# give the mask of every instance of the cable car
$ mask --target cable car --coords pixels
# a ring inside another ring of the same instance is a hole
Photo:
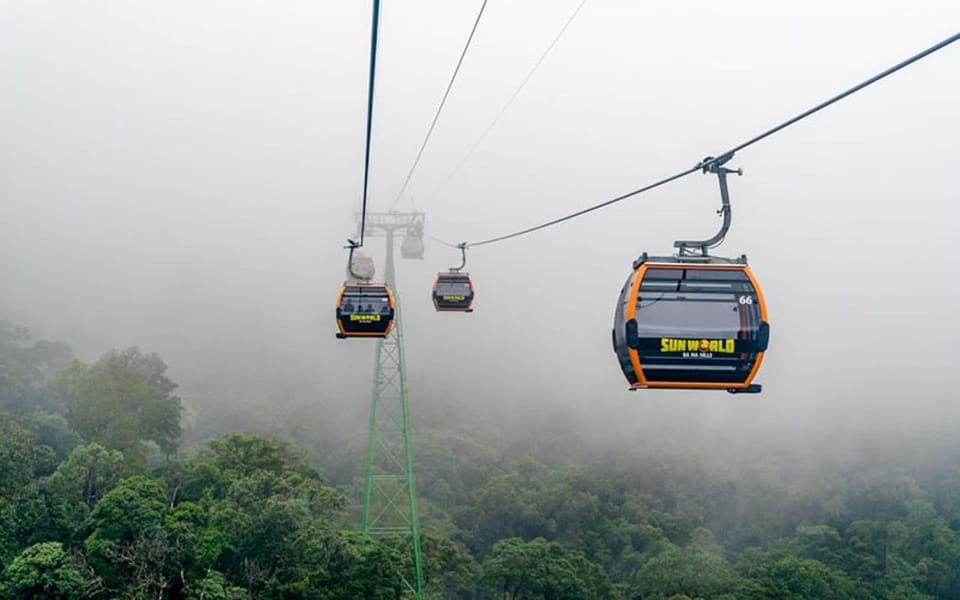
[[[392,329],[396,311],[395,299],[391,290],[386,284],[372,283],[368,280],[373,276],[373,262],[371,258],[356,252],[359,246],[354,240],[348,240],[350,253],[348,257],[347,268],[348,279],[339,290],[336,302],[336,317],[338,328],[337,338],[344,339],[351,337],[387,337]]]
[[[631,388],[724,389],[732,393],[759,393],[763,387],[753,383],[768,345],[770,330],[767,320],[767,307],[757,279],[750,270],[745,256],[735,259],[710,256],[707,250],[720,244],[729,228],[731,215],[725,175],[734,171],[720,166],[733,156],[729,155],[717,160],[706,158],[704,170],[719,174],[724,224],[719,233],[706,241],[675,241],[679,253],[670,257],[649,257],[645,253],[633,263],[633,269],[620,293],[614,316],[613,345],[619,364]]]
[[[336,337],[343,339],[351,337],[387,337],[392,329],[395,316],[395,301],[391,289],[386,284],[356,283],[348,282],[343,285],[338,294],[336,306],[336,315],[339,331]]]
[[[400,250],[402,258],[413,259],[422,259],[424,254],[424,246],[422,237],[415,237],[409,234],[407,234],[402,240],[400,246]]]
[[[437,311],[444,312],[474,312],[472,307],[475,295],[475,289],[469,274],[462,271],[466,263],[465,249],[467,245],[465,241],[455,246],[461,250],[462,262],[458,267],[452,267],[446,272],[439,272],[434,280],[432,296],[434,305]]]
[[[673,257],[661,259],[643,255],[636,263],[620,294],[614,321],[613,343],[621,368],[632,389],[649,388],[724,389],[733,392],[760,392],[761,386],[752,383],[762,361],[769,339],[766,306],[758,283],[743,257],[737,261],[713,258],[705,262],[682,262]]]
[[[438,273],[434,281],[432,297],[434,305],[437,311],[447,311],[474,312],[472,307],[475,294],[475,289],[469,274],[456,271]]]
[[[370,280],[375,276],[375,264],[373,258],[360,252],[351,253],[346,272],[347,279]]]

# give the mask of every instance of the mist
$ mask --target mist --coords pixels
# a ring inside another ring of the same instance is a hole
[[[64,340],[87,362],[111,348],[135,345],[163,356],[189,410],[185,417],[200,429],[257,428],[309,438],[314,430],[364,438],[375,344],[334,339],[333,298],[343,280],[346,238],[354,236],[361,189],[369,26],[367,3],[110,2],[79,4],[40,1],[0,4],[0,318],[28,326],[36,337]],[[641,252],[668,253],[674,240],[711,235],[719,225],[716,180],[698,175],[538,233],[468,251],[467,266],[478,288],[475,314],[436,314],[428,297],[433,274],[459,262],[457,252],[428,239],[424,261],[402,261],[397,265],[415,436],[418,426],[520,434],[526,426],[552,427],[600,449],[655,433],[701,453],[763,451],[784,445],[800,453],[828,454],[829,444],[951,431],[959,425],[950,346],[960,335],[952,240],[960,204],[953,179],[960,138],[960,54],[952,46],[737,155],[730,164],[746,173],[730,180],[734,224],[719,255],[747,254],[769,304],[773,340],[757,380],[765,387],[757,397],[686,391],[628,391],[609,345],[613,306],[631,263]],[[909,7],[891,2],[709,5],[590,1],[509,109],[460,170],[454,170],[579,2],[490,3],[438,126],[404,197],[395,201],[469,30],[475,6],[434,0],[383,8],[373,127],[369,210],[424,210],[427,234],[449,242],[477,241],[540,223],[648,184],[717,154],[952,34],[960,5],[936,0]],[[366,247],[383,273],[384,240],[373,238]]]

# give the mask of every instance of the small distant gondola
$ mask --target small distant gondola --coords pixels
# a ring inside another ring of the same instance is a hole
[[[408,229],[401,242],[400,247],[401,257],[407,259],[423,259],[424,253],[423,232],[422,225],[417,224]]]
[[[468,273],[452,271],[438,273],[434,281],[432,297],[434,305],[437,311],[448,311],[471,312],[475,293],[474,285]]]
[[[770,335],[766,304],[758,282],[748,266],[745,255],[735,259],[710,256],[707,250],[720,244],[729,228],[731,215],[725,175],[734,171],[721,166],[733,156],[729,155],[717,160],[705,159],[704,171],[718,174],[723,204],[720,212],[724,219],[720,232],[708,240],[674,242],[679,253],[670,257],[649,257],[645,253],[633,263],[633,269],[620,293],[614,316],[613,345],[619,364],[631,388],[718,389],[736,393],[756,393],[761,391],[761,385],[752,383],[761,365]]]
[[[456,245],[461,251],[462,261],[460,266],[451,268],[446,272],[439,272],[434,281],[432,295],[434,305],[437,311],[444,312],[473,312],[473,303],[475,295],[475,289],[469,274],[462,271],[466,263],[466,257],[465,253],[466,242]]]
[[[337,337],[343,339],[351,337],[387,337],[392,329],[395,315],[395,301],[391,289],[386,284],[352,283],[345,283],[338,293],[336,308],[336,315],[339,331]]]
[[[373,258],[358,251],[352,254],[349,260],[347,268],[346,277],[361,280],[370,280],[374,277],[376,270]]]

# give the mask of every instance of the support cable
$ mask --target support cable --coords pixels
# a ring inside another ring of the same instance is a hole
[[[438,238],[424,232],[424,236],[436,242],[449,247],[454,248],[458,248],[459,244],[450,243]]]
[[[427,198],[436,196],[438,192],[444,188],[462,168],[503,116],[543,62],[576,17],[587,0],[582,0],[563,26],[530,70],[492,121],[470,148],[456,167]]]
[[[435,127],[464,59],[475,33],[485,8],[488,0],[483,1],[469,35],[460,56],[455,69],[446,89],[430,126],[407,176],[391,207],[391,210],[396,207],[409,183]]]
[[[378,34],[380,0],[373,0],[370,61],[368,93],[366,139],[365,148],[364,173],[362,204],[360,241],[358,247],[362,247],[364,242],[369,170],[371,141],[375,74]]]
[[[486,245],[523,235],[561,223],[605,207],[679,179],[697,171],[701,170],[700,164],[694,167],[644,187],[576,212],[545,223],[512,233],[481,241],[468,243],[467,247]]]
[[[959,32],[909,58],[864,81],[763,133],[721,154],[706,158],[693,167],[644,187],[562,217],[512,233],[476,242],[467,243],[465,247],[471,247],[491,244],[537,231],[583,215],[608,206],[679,179],[698,171],[708,172],[713,166],[724,163],[737,152],[750,146],[808,117],[822,109],[861,90],[878,81],[942,49],[960,39]],[[454,247],[458,245],[441,242]]]
[[[907,59],[833,97],[767,131],[719,155],[708,163],[700,166],[706,167],[721,160],[725,156],[731,155],[758,142],[823,109],[914,63],[960,39],[960,33],[956,33],[942,41]]]

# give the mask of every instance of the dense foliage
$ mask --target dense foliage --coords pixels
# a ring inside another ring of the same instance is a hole
[[[887,451],[880,447],[856,460],[811,462],[773,453],[750,453],[735,465],[682,452],[682,441],[637,445],[610,441],[606,453],[585,450],[574,436],[530,428],[522,442],[509,444],[447,428],[418,429],[417,473],[421,504],[425,577],[430,598],[494,599],[838,598],[960,598],[960,440],[946,437]],[[0,322],[0,598],[296,598],[341,599],[401,597],[408,555],[403,539],[363,539],[350,512],[364,449],[332,441],[314,456],[288,442],[252,433],[226,433],[186,449],[181,446],[181,401],[160,357],[131,349],[110,352],[90,366],[76,362],[63,344],[32,341],[24,330]]]

